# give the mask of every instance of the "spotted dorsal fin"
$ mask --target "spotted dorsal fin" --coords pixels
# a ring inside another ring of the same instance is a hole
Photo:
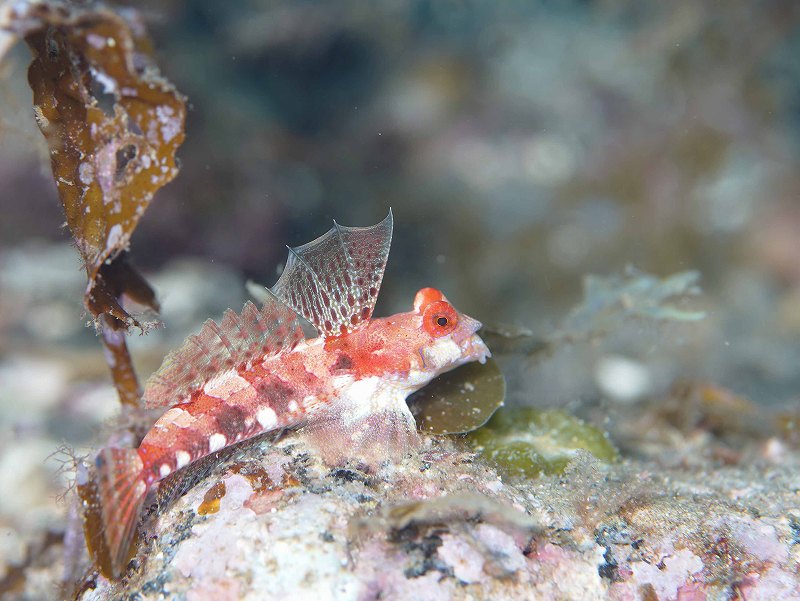
[[[166,357],[161,366],[146,382],[143,397],[146,407],[150,408],[174,405],[186,401],[190,395],[222,370],[251,364],[255,361],[293,347],[304,338],[296,313],[268,291],[268,295],[260,311],[251,301],[245,304],[240,315],[228,308],[219,325],[212,320],[206,320],[199,334],[188,337],[181,347],[172,352]]]
[[[340,335],[355,330],[367,322],[372,315],[389,253],[393,223],[391,209],[386,218],[379,223],[368,227],[345,227],[334,222],[333,228],[316,240],[295,248],[289,247],[289,256],[283,273],[271,290],[275,295],[314,325],[323,337]]]

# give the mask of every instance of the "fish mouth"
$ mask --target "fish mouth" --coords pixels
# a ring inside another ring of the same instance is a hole
[[[478,361],[479,363],[484,364],[487,358],[491,357],[491,352],[481,338],[476,334],[472,334],[467,340],[464,349],[464,362]]]

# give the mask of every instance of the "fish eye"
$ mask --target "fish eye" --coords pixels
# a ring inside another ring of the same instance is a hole
[[[451,333],[456,327],[458,320],[457,311],[446,301],[439,300],[430,303],[425,309],[423,313],[423,327],[427,333],[436,338],[444,336]]]

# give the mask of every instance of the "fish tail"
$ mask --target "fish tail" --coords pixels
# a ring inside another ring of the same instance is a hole
[[[98,452],[92,475],[84,470],[84,477],[78,476],[78,492],[83,502],[84,514],[84,530],[89,551],[98,569],[107,577],[118,578],[122,575],[132,554],[137,525],[148,489],[142,459],[137,449],[117,448],[107,448]]]

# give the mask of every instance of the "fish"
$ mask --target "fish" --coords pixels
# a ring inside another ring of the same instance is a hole
[[[97,453],[91,471],[78,476],[85,514],[98,517],[101,529],[86,527],[92,520],[84,518],[87,545],[99,571],[110,578],[121,578],[131,557],[146,497],[163,480],[224,448],[269,432],[297,430],[328,465],[356,461],[371,469],[411,454],[422,442],[405,398],[441,374],[471,361],[485,362],[491,353],[477,333],[482,323],[456,310],[441,291],[428,287],[417,291],[410,311],[382,318],[372,318],[391,245],[393,218],[391,210],[383,221],[369,227],[348,227],[335,223],[327,233],[302,246],[290,248],[285,268],[260,308],[248,301],[239,314],[229,308],[218,323],[210,319],[171,354],[145,384],[142,403],[149,409],[166,409],[135,448],[105,448]],[[303,320],[313,325],[319,335],[309,339],[304,335]]]

